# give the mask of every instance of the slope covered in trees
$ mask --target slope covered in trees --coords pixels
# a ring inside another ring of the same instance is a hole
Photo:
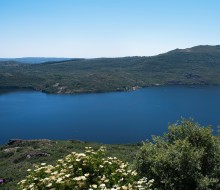
[[[74,93],[95,92],[118,91],[122,91],[133,90],[137,88],[158,85],[167,85],[171,84],[182,85],[220,85],[220,46],[196,46],[196,47],[185,49],[177,49],[164,54],[150,57],[135,57],[113,58],[80,59],[57,62],[51,62],[40,64],[23,64],[13,61],[9,61],[1,62],[0,67],[0,87],[9,87],[30,88],[50,93]]]

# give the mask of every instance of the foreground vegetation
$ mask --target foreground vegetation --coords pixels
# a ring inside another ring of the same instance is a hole
[[[144,144],[130,145],[106,145],[76,141],[50,141],[46,140],[30,141],[19,141],[10,145],[1,146],[0,161],[1,178],[6,178],[6,183],[0,186],[3,189],[16,189],[16,183],[20,180],[19,189],[68,189],[73,186],[76,189],[108,189],[112,188],[119,189],[147,189],[170,190],[179,190],[188,189],[197,190],[220,189],[220,135],[214,136],[210,127],[202,127],[193,121],[184,119],[180,122],[169,126],[168,133],[161,137],[153,137],[152,141],[147,140]],[[106,155],[103,154],[103,150],[102,146],[106,147]],[[84,154],[85,147],[89,147]]]
[[[28,174],[27,169],[33,169],[37,164],[44,163],[51,164],[55,164],[58,159],[61,159],[72,152],[80,153],[85,151],[85,147],[91,147],[95,150],[97,150],[102,146],[106,147],[106,157],[116,157],[124,162],[133,163],[138,150],[139,145],[135,144],[127,145],[110,145],[94,143],[79,141],[72,140],[64,141],[36,140],[30,141],[19,141],[13,144],[0,146],[0,178],[6,179],[6,183],[4,185],[0,185],[0,189],[8,190],[6,189],[15,190],[17,182],[25,178]]]
[[[3,88],[7,87],[26,88],[30,88],[50,93],[73,93],[96,92],[119,91],[123,91],[134,90],[141,87],[175,84],[180,85],[220,85],[220,46],[199,46],[182,50],[178,49],[157,56],[147,57],[135,57],[113,58],[83,59],[77,59],[58,62],[51,62],[40,64],[22,64],[18,62],[10,61],[0,62],[0,87]]]
[[[125,163],[115,157],[109,157],[105,158],[104,155],[105,151],[103,147],[96,151],[95,151],[90,147],[86,147],[85,153],[79,153],[73,152],[67,156],[63,159],[58,160],[55,166],[50,165],[44,166],[47,164],[43,163],[35,167],[35,170],[29,170],[30,174],[23,180],[18,183],[20,190],[26,189],[29,190],[60,189],[58,190],[73,189],[84,190],[88,189],[93,190],[93,189],[102,190],[121,190],[125,189],[140,190],[150,190],[152,185],[153,180],[149,181],[145,178],[138,178],[137,172],[129,168],[128,164]]]
[[[169,128],[168,133],[161,137],[154,137],[152,142],[148,141],[143,145],[136,159],[137,160],[136,165],[138,173],[142,176],[146,176],[155,180],[155,185],[158,189],[173,190],[195,190],[215,190],[220,189],[220,136],[213,136],[212,131],[210,127],[203,128],[198,124],[193,122],[192,120],[188,121],[183,119],[181,123],[171,125]]]

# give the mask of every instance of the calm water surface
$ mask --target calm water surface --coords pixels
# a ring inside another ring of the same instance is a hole
[[[91,141],[107,143],[131,143],[136,142],[150,138],[152,134],[156,135],[160,135],[167,131],[168,123],[173,123],[180,119],[182,116],[187,118],[192,117],[197,121],[203,125],[212,124],[214,130],[217,130],[217,125],[220,125],[220,87],[198,87],[194,88],[186,87],[157,87],[147,88],[131,92],[110,93],[96,94],[70,95],[51,95],[39,92],[31,91],[0,92],[0,144],[6,143],[10,138],[35,139],[43,138],[52,139],[77,139],[85,141]]]

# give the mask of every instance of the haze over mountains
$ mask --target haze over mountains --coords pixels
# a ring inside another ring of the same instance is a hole
[[[51,58],[47,57],[24,57],[22,58],[0,58],[0,61],[15,61],[23,63],[37,64],[40,63],[55,61],[63,61],[72,59],[74,58],[57,58],[49,57]]]
[[[220,46],[207,46],[197,46],[185,49],[176,49],[160,55],[148,57],[140,57],[136,56],[132,57],[112,58],[81,59],[61,60],[51,61],[47,63],[39,64],[24,64],[14,61],[7,61],[0,63],[0,87],[9,87],[30,88],[50,93],[74,93],[95,92],[120,91],[133,90],[141,87],[176,84],[177,85],[220,85]]]
[[[71,60],[84,59],[82,58],[74,58],[56,57],[22,57],[20,58],[0,58],[0,62],[5,61],[14,61],[22,63],[28,63],[33,64],[49,62],[57,62]],[[194,53],[219,53],[220,49],[220,45],[213,46],[207,45],[199,45],[201,46],[197,46],[190,48],[182,49],[178,49],[172,50],[166,53],[160,54],[159,55],[174,53],[188,53],[186,52]],[[139,57],[137,56],[129,56],[132,57]],[[156,57],[154,56],[147,56],[150,57]],[[157,54],[156,56],[158,56]]]

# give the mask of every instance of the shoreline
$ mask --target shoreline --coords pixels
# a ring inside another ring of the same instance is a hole
[[[32,91],[41,92],[46,94],[61,95],[74,95],[93,94],[107,93],[122,92],[130,92],[140,90],[145,88],[158,87],[156,88],[165,87],[175,86],[182,87],[188,87],[192,88],[203,87],[220,87],[220,84],[152,84],[154,85],[143,86],[139,86],[127,87],[124,89],[106,90],[100,90],[76,92],[70,92],[72,93],[66,92],[52,92],[36,88],[32,87],[28,87],[10,86],[0,86],[0,94],[3,93],[7,93],[15,91]],[[1,92],[2,91],[4,92]]]
[[[141,146],[145,141],[134,142],[128,143],[104,143],[102,142],[86,141],[74,139],[9,139],[8,141],[2,144],[0,144],[0,148],[2,146],[13,146],[26,143],[42,143],[59,142],[70,142],[75,143],[88,144],[93,143],[103,145],[113,145],[136,146]]]

